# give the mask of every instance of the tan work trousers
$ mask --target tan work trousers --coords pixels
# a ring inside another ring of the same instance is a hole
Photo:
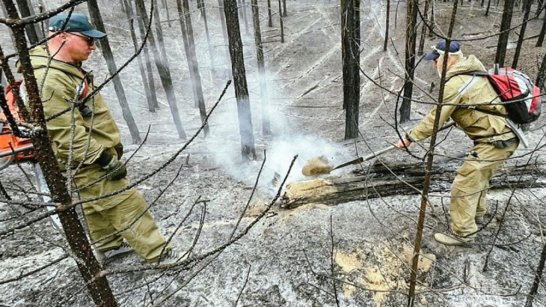
[[[453,182],[451,192],[450,213],[452,220],[451,226],[454,233],[459,236],[466,236],[473,237],[478,228],[475,222],[475,217],[484,215],[486,211],[486,194],[489,187],[491,177],[502,165],[504,161],[511,156],[518,146],[517,142],[505,148],[497,148],[493,145],[488,143],[479,143],[474,146],[473,150],[478,156],[469,155],[459,169]]]
[[[159,256],[166,242],[158,228],[151,213],[147,208],[147,202],[136,189],[132,188],[118,194],[99,200],[87,202],[82,205],[87,222],[91,239],[93,240],[96,248],[103,251],[113,248],[119,247],[124,238],[135,251],[139,255],[147,261]],[[99,166],[91,166],[80,171],[74,178],[75,185],[80,188],[79,193],[80,199],[84,200],[107,194],[126,187],[128,183],[127,179],[113,181],[104,179],[92,184],[106,173]]]

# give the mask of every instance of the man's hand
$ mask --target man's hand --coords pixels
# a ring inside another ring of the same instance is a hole
[[[106,151],[103,151],[100,156],[96,161],[107,173],[106,177],[110,180],[119,180],[126,177],[127,173],[127,170],[125,166],[118,158],[114,157]]]
[[[127,175],[127,170],[123,162],[114,157],[113,157],[111,161],[107,166],[106,166],[102,168],[107,172],[107,178],[110,180],[119,180],[126,177]]]
[[[411,144],[412,142],[408,139],[404,138],[404,139],[398,141],[395,146],[399,149],[403,149],[408,148]]]
[[[123,154],[123,150],[124,148],[122,143],[119,143],[113,147],[116,151],[118,159],[122,159],[121,158]]]

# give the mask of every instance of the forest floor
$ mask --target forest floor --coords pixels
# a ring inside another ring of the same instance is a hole
[[[370,199],[334,205],[310,204],[291,210],[280,209],[278,201],[269,209],[279,187],[272,182],[276,172],[283,178],[294,155],[299,155],[286,183],[306,180],[300,170],[308,159],[323,155],[336,164],[387,146],[397,141],[395,119],[396,97],[387,91],[400,91],[404,73],[405,1],[392,6],[389,48],[383,52],[386,7],[384,1],[364,0],[361,6],[361,68],[360,139],[343,141],[345,116],[342,106],[342,84],[339,3],[335,1],[289,1],[288,16],[284,18],[285,43],[280,43],[278,15],[274,15],[273,27],[267,27],[265,4],[260,6],[268,83],[270,110],[273,136],[262,136],[259,91],[253,36],[242,26],[257,153],[257,160],[249,162],[241,159],[236,104],[232,87],[211,117],[209,137],[199,136],[180,154],[184,141],[178,139],[164,97],[160,95],[162,106],[156,113],[148,113],[136,63],[121,74],[132,109],[142,134],[151,126],[147,140],[142,147],[131,143],[111,85],[103,91],[124,134],[126,158],[134,154],[128,165],[130,179],[134,181],[156,170],[172,159],[170,164],[138,187],[152,206],[152,211],[166,236],[173,234],[173,244],[180,252],[190,248],[195,237],[194,256],[199,257],[219,247],[257,221],[244,236],[215,256],[205,258],[192,267],[179,271],[140,270],[127,274],[113,274],[108,277],[120,305],[207,306],[399,306],[406,305],[412,254],[420,202],[420,196],[398,196]],[[531,286],[544,241],[543,224],[546,214],[542,207],[546,191],[537,187],[522,190],[490,191],[488,198],[490,223],[479,233],[476,244],[468,248],[442,246],[433,240],[432,235],[448,228],[449,190],[431,195],[426,217],[419,269],[416,305],[421,306],[523,306]],[[0,283],[0,306],[92,306],[91,302],[73,259],[64,259],[32,275],[9,283]],[[62,257],[62,235],[43,221],[0,238],[0,281],[12,278]],[[463,42],[463,53],[477,55],[488,68],[493,64],[497,36],[502,12],[494,6],[487,18],[478,1],[466,2],[459,9],[454,35],[462,40],[490,37]],[[200,125],[198,111],[193,107],[190,83],[178,32],[180,27],[175,23],[164,29],[184,126],[190,137]],[[198,54],[205,93],[208,110],[217,99],[228,77],[222,36],[217,26],[217,10],[216,6],[208,10],[215,56],[215,79],[210,71],[204,36],[198,35]],[[472,143],[460,131],[452,130],[438,147],[436,163],[457,159],[471,150]],[[131,47],[120,21],[123,15],[114,6],[105,18],[110,38],[120,62],[129,56]],[[544,150],[532,151],[543,143],[543,117],[529,131],[530,149],[519,148],[508,164],[525,164],[531,158],[534,163],[544,162]],[[432,102],[438,95],[437,88],[429,94],[430,83],[439,79],[429,63],[422,61],[417,68],[414,98]],[[534,46],[536,39],[525,40],[519,67],[534,78],[545,50]],[[420,162],[428,147],[412,146],[414,158],[403,151],[387,153],[379,159],[388,165]],[[11,176],[8,186],[12,193],[32,189],[15,165],[1,172]],[[416,124],[428,111],[430,105],[414,103],[410,122],[397,128],[400,133]],[[139,257],[131,255],[106,264],[109,271],[138,267]],[[452,4],[437,1],[436,22],[446,32]],[[5,219],[14,212],[2,203],[0,207],[0,231],[22,221]],[[106,70],[98,51],[89,64],[94,66],[98,81]],[[543,22],[542,18],[529,22],[527,36],[537,35]],[[546,290],[541,285],[534,306],[546,306]],[[203,33],[203,23],[194,9],[193,20],[196,33]],[[334,172],[329,176],[349,176],[352,170],[348,167]],[[437,40],[426,37],[425,53]],[[517,24],[521,18],[517,9],[512,24]],[[255,189],[253,188],[264,160],[264,166]],[[507,59],[509,64],[514,51],[510,48]],[[174,13],[176,4],[168,2]]]

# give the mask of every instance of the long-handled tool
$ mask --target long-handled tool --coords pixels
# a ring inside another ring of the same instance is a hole
[[[334,167],[329,165],[327,159],[323,156],[309,160],[302,170],[302,174],[306,176],[315,176],[324,174],[328,174],[334,170],[348,166],[364,162],[397,148],[395,145],[390,145],[371,154],[363,157],[359,157],[355,159],[341,164]],[[455,124],[452,120],[437,131],[441,131],[451,127]]]

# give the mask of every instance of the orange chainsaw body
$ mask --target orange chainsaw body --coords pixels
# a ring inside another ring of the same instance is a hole
[[[4,113],[0,113],[0,158],[7,160],[13,160],[13,154],[15,151],[15,161],[22,162],[29,160],[33,160],[34,156],[34,150],[30,139],[18,137],[14,135],[8,123]],[[6,90],[6,95],[5,97],[9,108],[16,122],[18,123],[22,122],[17,109],[13,92],[9,85]],[[16,85],[19,86],[20,82]]]

